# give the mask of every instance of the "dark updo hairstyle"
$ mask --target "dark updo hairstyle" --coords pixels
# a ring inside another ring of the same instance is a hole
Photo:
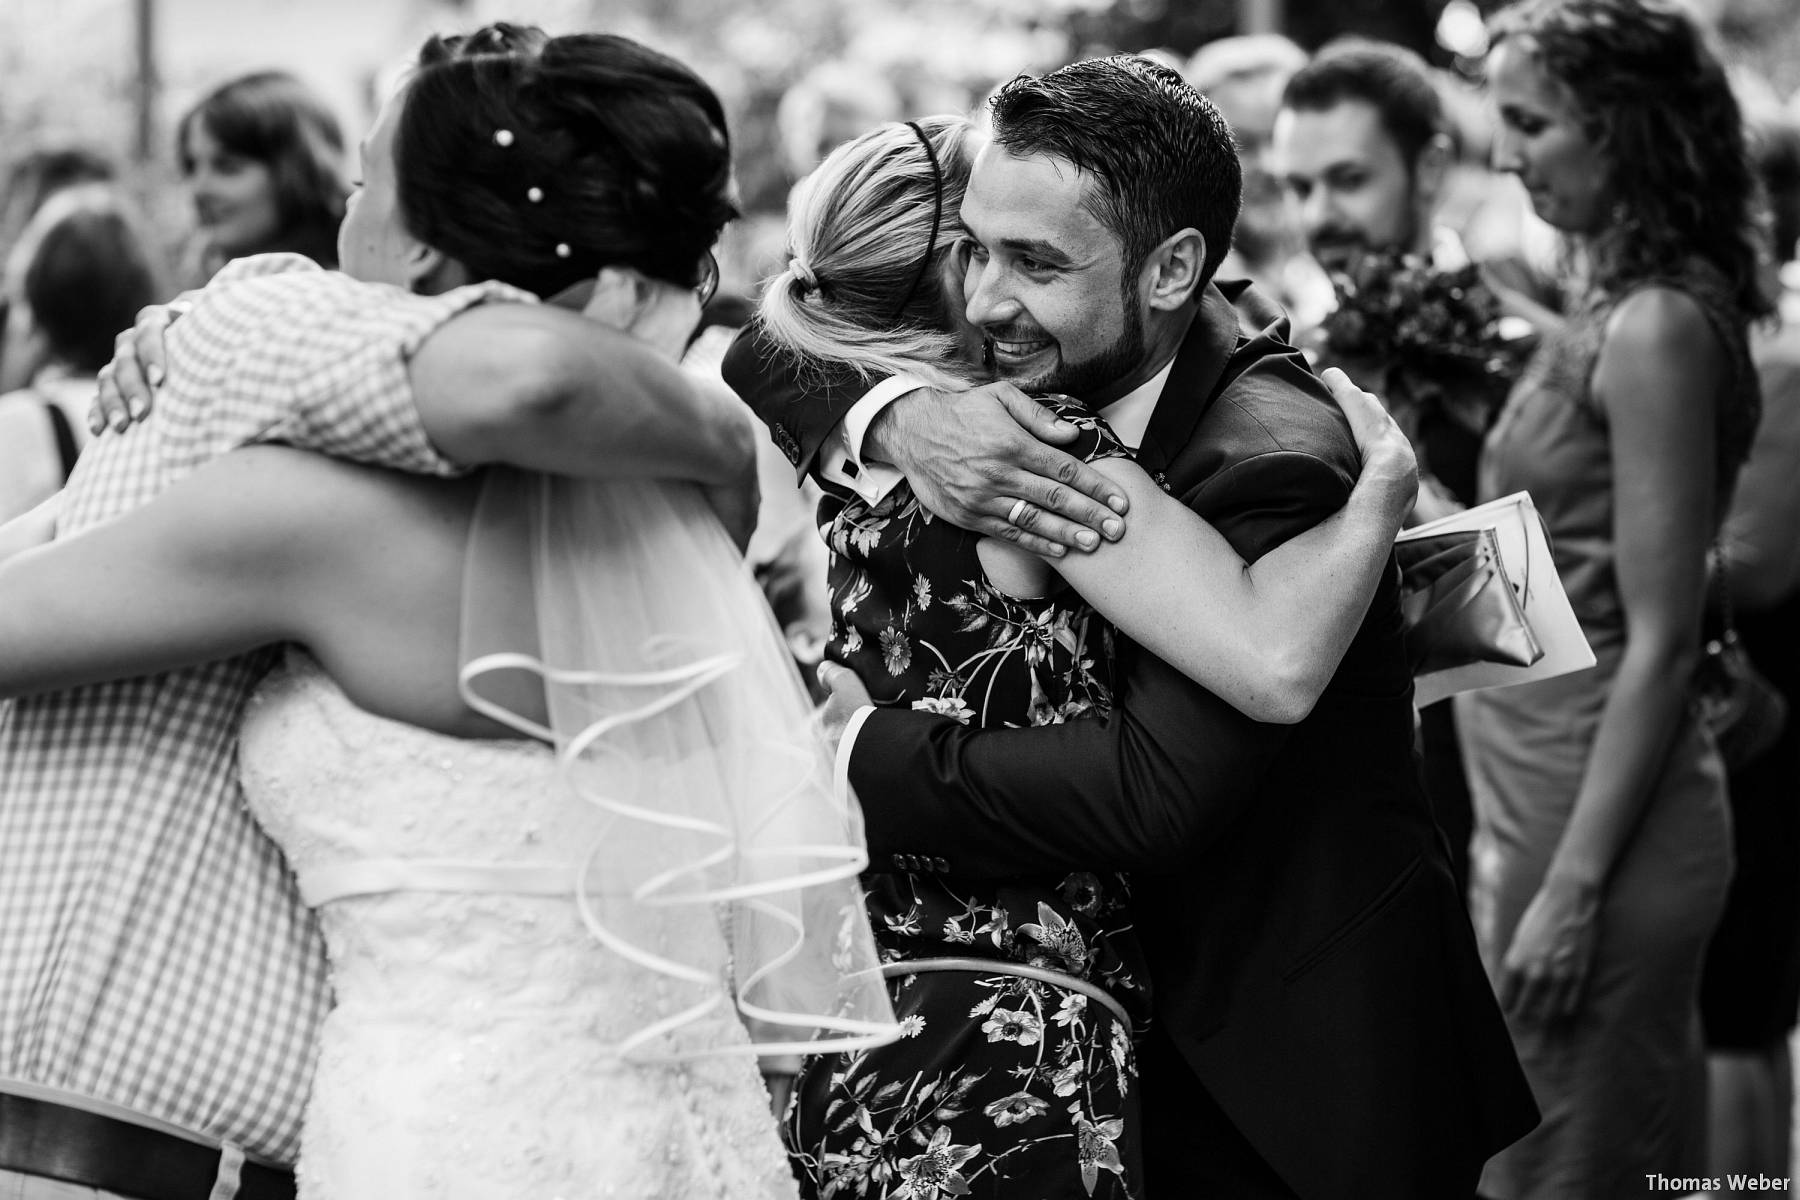
[[[429,38],[406,85],[394,146],[400,213],[411,236],[457,260],[477,278],[498,280],[548,298],[612,265],[634,268],[648,277],[687,287],[699,283],[703,262],[725,224],[738,214],[732,200],[730,146],[723,109],[713,90],[681,63],[622,37],[600,33],[549,38],[540,30],[500,22],[468,35]]]
[[[197,121],[226,152],[264,164],[273,176],[280,230],[271,245],[234,249],[235,254],[282,250],[302,253],[328,267],[336,266],[336,235],[344,214],[347,189],[343,178],[344,138],[339,124],[326,105],[299,80],[282,71],[252,73],[227,82],[208,94],[182,117],[176,132],[176,151],[184,176],[195,169],[187,149],[189,132]]]

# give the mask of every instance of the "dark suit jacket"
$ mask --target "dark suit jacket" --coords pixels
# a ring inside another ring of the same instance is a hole
[[[1416,779],[1410,675],[1402,645],[1396,572],[1390,570],[1338,672],[1312,714],[1295,727],[1257,724],[1122,637],[1113,717],[1021,730],[980,730],[914,710],[878,709],[860,730],[850,774],[865,813],[872,861],[941,859],[951,874],[997,876],[1067,869],[1132,871],[1134,906],[1150,963],[1158,1028],[1144,1059],[1152,1196],[1441,1199],[1472,1194],[1482,1162],[1535,1125],[1536,1113],[1476,951],[1470,924]],[[1341,507],[1353,485],[1359,461],[1344,418],[1286,340],[1285,318],[1242,286],[1209,287],[1153,416],[1137,460],[1252,560]],[[804,468],[828,429],[865,388],[850,378],[807,390],[748,335],[727,359],[727,375]],[[1245,306],[1249,333],[1243,333],[1232,300]]]

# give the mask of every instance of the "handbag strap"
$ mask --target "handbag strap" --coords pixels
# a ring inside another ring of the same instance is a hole
[[[1722,645],[1730,645],[1737,641],[1734,613],[1721,536],[1715,532],[1708,554],[1708,564],[1715,611],[1719,614],[1721,630],[1719,640]]]
[[[62,470],[62,478],[66,482],[73,470],[79,454],[79,448],[71,425],[65,413],[55,401],[47,397],[40,397],[50,420]]]

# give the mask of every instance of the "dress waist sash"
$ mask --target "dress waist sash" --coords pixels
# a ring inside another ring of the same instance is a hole
[[[993,960],[975,957],[948,956],[916,959],[903,959],[882,964],[882,975],[890,978],[934,972],[962,972],[984,975],[1002,974],[1028,978],[1081,994],[1101,1004],[1129,1031],[1132,1027],[1132,1022],[1122,1004],[1103,989],[1085,980],[1059,972],[1005,960]]]
[[[574,895],[578,867],[574,863],[553,861],[500,863],[447,859],[351,859],[296,873],[301,899],[312,908],[350,896],[400,892],[486,893],[546,896]]]

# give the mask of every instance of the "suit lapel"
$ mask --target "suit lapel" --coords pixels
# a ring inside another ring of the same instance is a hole
[[[1208,283],[1196,316],[1175,358],[1171,372],[1149,422],[1136,461],[1153,476],[1165,470],[1176,454],[1186,445],[1214,399],[1214,393],[1238,341],[1239,323],[1232,303],[1215,284]]]

